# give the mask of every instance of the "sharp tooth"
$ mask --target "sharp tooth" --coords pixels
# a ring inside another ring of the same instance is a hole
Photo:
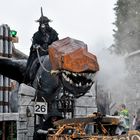
[[[79,86],[81,86],[82,85],[80,81]]]
[[[91,73],[90,76],[93,77],[95,75]]]
[[[87,78],[90,79],[91,75],[89,74],[88,73]]]
[[[76,77],[77,75],[74,73],[71,74]]]
[[[86,86],[88,86],[88,83],[86,83]]]
[[[64,79],[67,79],[66,75],[64,73],[63,77],[64,75]]]
[[[90,83],[90,87],[92,84],[93,83]]]
[[[70,82],[70,84],[74,83],[71,81],[73,80],[68,81]]]
[[[64,78],[66,79],[64,80],[69,81],[69,78],[67,77]]]
[[[80,72],[78,75],[79,76],[81,76]]]
[[[66,74],[70,74],[70,72],[68,71],[66,71]]]
[[[95,75],[92,75],[91,79],[94,80],[95,79]]]
[[[68,81],[70,81],[70,79],[71,78],[67,77]]]
[[[78,84],[74,84],[76,85],[77,88],[78,86]]]

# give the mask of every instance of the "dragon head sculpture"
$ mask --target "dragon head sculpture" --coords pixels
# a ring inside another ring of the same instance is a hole
[[[99,69],[99,67],[96,56],[88,52],[87,46],[84,42],[67,37],[61,40],[55,42],[49,47],[49,51],[50,61],[52,66],[52,70],[57,71],[57,70],[61,72],[61,80],[63,85],[65,89],[72,93],[76,97],[82,96],[84,94],[90,89],[93,84],[95,80],[95,74]]]

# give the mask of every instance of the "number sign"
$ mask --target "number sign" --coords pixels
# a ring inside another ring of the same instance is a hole
[[[37,114],[47,114],[47,103],[45,102],[35,102],[34,109],[34,113]]]

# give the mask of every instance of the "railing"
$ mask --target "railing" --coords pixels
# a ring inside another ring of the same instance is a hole
[[[0,56],[11,58],[12,56],[12,47],[13,45],[11,37],[10,30],[9,26],[6,24],[4,24],[0,26]],[[9,103],[9,97],[11,93],[11,80],[8,78],[2,75],[0,75],[0,113],[3,113],[10,112]]]
[[[17,122],[19,114],[17,113],[0,113],[0,140],[16,140],[17,138]]]
[[[8,78],[2,75],[0,75],[0,140],[16,140],[17,138],[17,124],[16,122],[18,118],[18,113],[9,113],[11,112],[9,104],[10,94],[11,96],[11,79]],[[12,47],[13,45],[9,26],[6,24],[4,24],[0,26],[0,56],[5,57],[11,58],[12,56]]]
[[[16,126],[17,128],[16,121],[2,121],[4,122],[0,122],[0,127],[1,125],[0,130],[0,140],[17,140],[17,130]]]

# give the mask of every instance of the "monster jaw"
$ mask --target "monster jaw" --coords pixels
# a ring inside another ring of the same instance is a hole
[[[76,73],[65,70],[63,70],[62,75],[62,82],[64,86],[67,90],[71,91],[78,96],[78,93],[81,93],[79,94],[83,93],[85,94],[91,87],[95,81],[95,73],[88,72],[80,73]]]

